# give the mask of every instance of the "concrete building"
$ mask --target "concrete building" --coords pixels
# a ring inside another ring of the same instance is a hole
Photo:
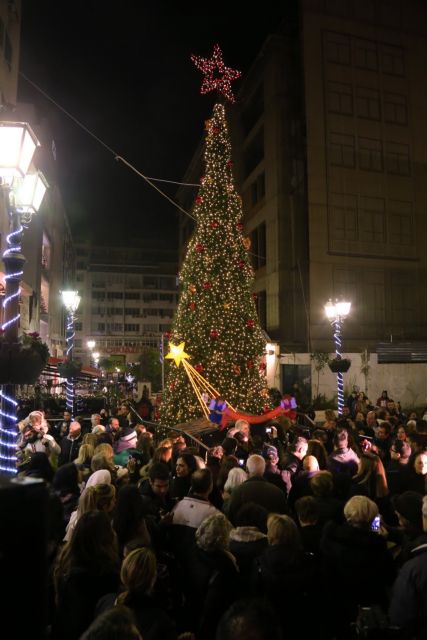
[[[86,343],[91,339],[96,341],[96,350],[103,356],[112,356],[119,366],[128,362],[136,361],[146,346],[158,349],[162,334],[170,330],[177,301],[177,263],[174,252],[151,246],[144,247],[142,242],[140,248],[95,246],[85,243],[76,243],[76,286],[82,298],[75,325],[76,331],[74,355],[88,364],[90,356]]]
[[[427,257],[424,249],[427,238],[427,127],[425,121],[427,94],[424,71],[427,66],[427,4],[419,0],[300,0],[289,4],[282,28],[268,38],[242,82],[237,104],[228,110],[232,140],[235,177],[243,199],[245,229],[252,241],[251,247],[260,320],[263,328],[284,354],[306,354],[292,365],[289,357],[282,360],[280,383],[283,388],[295,381],[310,384],[311,375],[310,352],[333,350],[331,329],[322,308],[329,298],[347,297],[352,303],[352,312],[344,327],[344,347],[346,352],[376,351],[378,343],[392,342],[419,343],[427,338]],[[188,237],[188,220],[183,220],[182,240]],[[197,153],[190,168],[194,171],[199,166]],[[194,173],[185,179],[194,182],[199,177]]]

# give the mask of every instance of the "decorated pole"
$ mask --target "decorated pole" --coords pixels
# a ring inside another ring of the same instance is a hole
[[[80,302],[80,297],[77,291],[69,290],[67,291],[62,291],[63,302],[67,312],[66,321],[66,359],[68,363],[72,364],[72,358],[75,334],[74,325],[75,314]],[[71,371],[66,380],[66,407],[73,417],[74,414],[74,376]]]

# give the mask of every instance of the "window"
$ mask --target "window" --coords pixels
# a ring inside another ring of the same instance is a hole
[[[355,145],[354,136],[350,135],[331,132],[329,139],[329,160],[331,165],[334,165],[344,167],[354,168],[355,164]]]
[[[74,325],[75,331],[82,331],[82,322],[75,322]]]
[[[50,240],[47,235],[43,231],[42,249],[41,258],[41,263],[43,268],[49,270],[51,265],[51,244]]]
[[[407,103],[406,96],[401,94],[385,92],[384,95],[384,118],[386,122],[396,124],[406,125],[408,121]]]
[[[253,138],[246,149],[243,154],[244,167],[245,177],[247,177],[258,165],[262,161],[264,157],[264,129],[262,126],[257,133]]]
[[[139,332],[139,329],[140,325],[138,324],[125,324],[125,332]]]
[[[264,222],[251,232],[250,236],[251,240],[251,244],[250,255],[253,267],[256,270],[266,265],[266,226]]]
[[[388,218],[388,239],[390,244],[410,246],[414,244],[413,223],[412,203],[404,201],[390,200],[388,204],[389,213]]]
[[[160,293],[158,297],[160,301],[164,301],[172,303],[174,302],[174,294],[172,294]]]
[[[354,39],[354,63],[356,67],[376,71],[378,67],[377,47],[375,42],[359,39]]]
[[[416,290],[416,284],[411,273],[392,271],[390,275],[390,299],[393,324],[408,325],[414,325],[417,321],[418,310]]]
[[[157,278],[153,277],[145,277],[144,280],[144,287],[150,289],[154,289],[158,288],[158,283]]]
[[[330,231],[334,240],[344,240],[348,241],[357,240],[357,200],[356,195],[332,193],[330,199],[330,210],[331,216],[330,227]]]
[[[123,314],[123,310],[121,308],[111,307],[107,307],[107,309],[106,310],[108,315],[121,315]]]
[[[107,299],[123,299],[123,292],[117,291],[111,291],[107,292]]]
[[[251,197],[252,205],[257,204],[265,195],[265,174],[263,171],[251,185]]]
[[[380,101],[380,95],[377,90],[360,87],[356,87],[356,113],[358,117],[377,120],[380,120],[381,116]]]
[[[140,300],[140,293],[138,292],[125,292],[125,294],[124,296],[126,300]]]
[[[266,291],[264,290],[256,293],[257,297],[256,302],[258,316],[261,327],[265,329],[267,326],[267,320],[266,297]]]
[[[94,290],[96,291],[92,291],[92,299],[103,300],[105,300],[105,292],[103,291],[98,291]]]
[[[156,293],[145,293],[145,291],[142,295],[143,299],[143,302],[148,302],[157,301],[158,299],[158,294]]]
[[[385,243],[385,202],[383,198],[361,197],[359,200],[359,209],[358,213],[359,227],[359,240],[363,242]]]
[[[86,263],[82,261],[78,261],[76,264],[76,269],[79,270],[85,270],[86,268]]]
[[[245,133],[248,134],[258,121],[263,114],[264,108],[264,88],[262,83],[248,101],[248,106],[242,111],[241,119]]]
[[[360,137],[358,139],[358,149],[359,165],[360,169],[372,171],[383,171],[383,165],[382,142],[379,140]]]
[[[338,113],[345,115],[353,115],[353,89],[351,85],[337,82],[328,82],[327,91],[327,105],[328,111]]]
[[[79,282],[84,282],[84,278],[83,274],[78,274],[76,277],[76,281]]]
[[[123,324],[121,323],[107,323],[107,332],[123,332]]]
[[[97,323],[96,326],[96,331],[103,332],[105,332],[105,323]]]
[[[125,314],[128,315],[135,316],[133,317],[138,317],[140,313],[140,309],[138,308],[126,308],[125,310]]]
[[[403,49],[399,47],[395,46],[387,45],[383,45],[381,51],[381,69],[383,73],[392,75],[403,76],[404,74],[404,56]]]
[[[330,62],[343,65],[350,65],[350,40],[348,36],[330,32],[326,32],[325,37],[325,56],[327,61]]]
[[[386,142],[386,166],[387,172],[391,174],[406,175],[410,175],[410,163],[409,146],[405,144],[390,142]]]

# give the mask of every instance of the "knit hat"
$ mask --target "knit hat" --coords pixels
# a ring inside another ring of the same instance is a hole
[[[396,512],[416,527],[421,530],[423,529],[422,523],[423,501],[423,495],[414,491],[407,491],[397,496],[396,496],[393,502]]]

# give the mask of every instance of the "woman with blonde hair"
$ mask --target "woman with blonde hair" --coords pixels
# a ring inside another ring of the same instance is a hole
[[[176,640],[176,634],[175,625],[164,610],[160,608],[152,596],[157,577],[157,562],[155,554],[151,548],[144,546],[133,550],[124,558],[121,568],[120,577],[124,590],[118,593],[111,593],[102,598],[97,607],[97,614],[102,613],[116,605],[123,605],[132,611],[136,626],[142,637],[152,640]]]
[[[232,493],[235,489],[248,479],[248,475],[245,470],[240,467],[235,467],[230,469],[222,494],[223,499],[222,510],[228,517],[228,510],[230,505],[230,501]]]
[[[74,530],[80,517],[85,513],[92,511],[105,511],[110,515],[115,505],[116,491],[114,485],[110,484],[96,484],[92,486],[86,487],[80,497],[77,510],[72,513],[64,537],[64,541],[67,542],[71,539]]]
[[[91,464],[92,458],[94,454],[94,449],[93,445],[89,444],[82,444],[80,447],[77,458],[73,462],[77,467],[81,475],[81,480],[86,482],[92,472],[91,468]]]

